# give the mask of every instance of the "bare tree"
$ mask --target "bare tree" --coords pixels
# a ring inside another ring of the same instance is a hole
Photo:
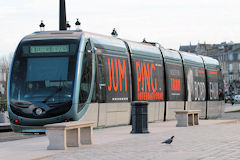
[[[0,72],[2,72],[3,79],[2,77],[1,82],[2,84],[4,89],[4,93],[2,93],[2,98],[6,99],[7,91],[7,83],[10,67],[13,56],[13,53],[11,53],[5,56],[0,59]]]

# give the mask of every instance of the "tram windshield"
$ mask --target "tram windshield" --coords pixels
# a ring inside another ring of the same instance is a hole
[[[72,99],[74,81],[75,71],[77,46],[77,42],[72,41],[74,40],[64,42],[55,40],[53,41],[34,41],[30,42],[22,43],[17,52],[13,63],[11,76],[10,95],[10,99],[11,103],[21,103],[21,104],[34,102],[47,103],[59,103],[69,101]]]

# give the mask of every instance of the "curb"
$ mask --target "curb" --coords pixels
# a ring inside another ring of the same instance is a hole
[[[238,120],[234,120],[236,119],[232,120],[226,120],[223,122],[219,122],[215,124],[237,124],[238,122]]]

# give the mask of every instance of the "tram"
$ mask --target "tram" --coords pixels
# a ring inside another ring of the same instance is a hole
[[[130,124],[131,116],[131,101],[148,101],[148,120],[151,122],[161,120],[168,120],[175,119],[175,110],[194,109],[201,110],[200,118],[215,118],[220,116],[223,112],[222,99],[223,101],[223,80],[221,74],[221,70],[218,61],[212,58],[163,48],[152,43],[136,42],[122,39],[111,36],[106,36],[87,32],[80,30],[74,31],[50,31],[36,32],[27,36],[22,39],[17,48],[12,63],[8,83],[8,109],[10,121],[13,131],[18,132],[44,132],[43,125],[52,123],[83,120],[91,120],[96,122],[94,127],[104,127]]]

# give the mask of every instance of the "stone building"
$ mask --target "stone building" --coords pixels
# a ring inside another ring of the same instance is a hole
[[[198,43],[197,45],[192,45],[180,46],[180,51],[190,52],[198,54],[212,57],[218,60],[220,63],[223,75],[225,90],[226,93],[229,94],[229,88],[231,84],[234,88],[234,94],[240,94],[240,43],[233,43],[232,41],[228,43],[224,42],[220,44],[208,44],[204,43],[202,44]]]

